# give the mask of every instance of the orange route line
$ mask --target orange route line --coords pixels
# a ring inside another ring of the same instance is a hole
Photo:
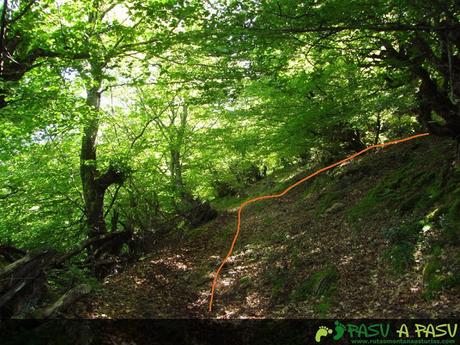
[[[237,216],[237,227],[229,251],[216,271],[212,284],[209,305],[209,312],[213,311],[212,310],[213,303],[216,286],[219,275],[223,267],[229,258],[231,256],[239,235],[241,227],[241,215],[244,207],[250,204],[260,200],[279,198],[283,196],[297,186],[317,175],[328,170],[353,159],[358,156],[372,149],[387,146],[404,142],[421,137],[431,135],[428,133],[422,133],[416,135],[380,144],[372,145],[358,152],[351,155],[346,158],[321,169],[303,178],[290,186],[278,194],[261,196],[245,201],[239,206]]]

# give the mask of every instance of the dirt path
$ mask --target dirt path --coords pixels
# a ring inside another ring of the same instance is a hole
[[[335,215],[333,220],[327,223],[310,220],[307,213],[299,217],[300,210],[305,208],[305,204],[296,202],[294,196],[272,203],[272,207],[276,207],[270,218],[278,222],[262,218],[262,208],[247,212],[240,243],[234,255],[224,269],[218,285],[214,308],[211,314],[207,312],[211,280],[230,239],[226,227],[232,223],[232,215],[227,215],[206,226],[213,229],[221,228],[214,238],[205,237],[206,230],[191,240],[177,242],[140,261],[137,265],[120,274],[107,278],[102,289],[93,297],[78,304],[77,313],[78,317],[105,318],[204,318],[210,317],[227,318],[292,317],[335,317],[339,318],[362,317],[444,317],[460,315],[460,293],[453,291],[442,293],[434,300],[428,302],[421,297],[420,272],[411,272],[397,278],[388,273],[382,260],[382,254],[386,245],[376,228],[370,227],[366,233],[355,234],[340,215]],[[339,281],[333,303],[325,314],[314,306],[323,303],[319,296],[300,301],[290,299],[297,284],[330,264],[335,265],[339,273]],[[251,231],[258,231],[258,236],[263,237],[263,228],[268,229],[267,224],[271,230],[265,233],[271,245],[251,244]],[[276,279],[283,279],[279,285]]]
[[[358,229],[348,221],[347,212],[381,178],[397,167],[395,158],[416,152],[416,144],[398,148],[389,148],[384,160],[381,153],[366,158],[364,162],[346,167],[342,174],[323,178],[316,189],[310,184],[299,186],[281,199],[261,201],[247,207],[243,212],[241,234],[233,255],[224,267],[217,286],[213,313],[207,311],[212,279],[221,259],[228,251],[236,225],[236,210],[225,211],[215,220],[181,237],[161,238],[162,247],[122,273],[107,278],[102,289],[77,305],[73,315],[79,317],[104,318],[257,318],[266,317],[315,318],[322,317],[337,318],[460,317],[460,288],[440,291],[433,299],[424,298],[423,259],[415,258],[415,264],[403,274],[395,275],[390,269],[385,255],[390,245],[381,232],[394,222],[401,222],[392,209],[380,208]],[[458,256],[458,248],[445,246],[443,255],[448,258]]]

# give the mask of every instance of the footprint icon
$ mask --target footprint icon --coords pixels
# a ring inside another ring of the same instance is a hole
[[[335,330],[336,334],[333,337],[334,340],[340,340],[343,336],[345,332],[346,328],[343,324],[338,321],[335,321]]]
[[[327,334],[332,334],[332,330],[325,326],[320,326],[317,332],[316,333],[315,337],[315,341],[319,343],[320,342],[322,337],[329,335]]]

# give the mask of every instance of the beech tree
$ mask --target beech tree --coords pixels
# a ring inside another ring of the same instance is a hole
[[[458,105],[459,91],[459,4],[455,1],[424,1],[412,0],[397,2],[391,0],[346,2],[342,1],[313,1],[250,1],[218,2],[210,6],[214,12],[207,28],[222,41],[228,43],[228,50],[242,57],[255,57],[254,72],[267,70],[274,62],[281,66],[296,52],[307,47],[310,53],[323,50],[333,50],[348,54],[363,68],[380,68],[388,86],[395,89],[400,88],[407,95],[405,86],[412,85],[411,93],[417,98],[417,115],[420,122],[436,135],[456,137],[460,134],[460,118]]]
[[[175,1],[101,0],[19,1],[3,0],[1,4],[0,122],[0,231],[5,242],[21,247],[34,248],[48,244],[62,250],[109,233],[123,233],[124,239],[156,233],[165,228],[181,230],[215,216],[210,204],[223,195],[243,195],[246,186],[274,170],[294,164],[310,164],[328,161],[387,139],[426,130],[438,135],[459,137],[459,55],[458,4],[453,1],[338,1]],[[120,243],[113,247],[93,240],[84,260],[96,261],[121,249]]]

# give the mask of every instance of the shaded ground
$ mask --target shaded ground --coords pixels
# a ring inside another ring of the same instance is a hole
[[[457,277],[460,263],[458,242],[444,240],[442,222],[428,223],[430,211],[442,220],[444,209],[435,202],[444,199],[440,196],[431,203],[423,204],[426,195],[420,191],[430,184],[424,181],[423,171],[443,171],[443,177],[442,188],[458,188],[459,172],[451,164],[455,153],[452,143],[428,138],[416,143],[404,144],[379,151],[337,169],[333,172],[298,187],[281,199],[260,202],[244,209],[241,234],[233,256],[222,272],[218,285],[213,312],[207,313],[207,306],[213,274],[230,245],[236,223],[236,209],[229,209],[213,221],[198,229],[162,240],[162,247],[124,272],[107,278],[102,289],[88,299],[78,303],[72,315],[80,317],[103,318],[206,318],[327,317],[334,318],[460,317],[460,290],[457,284],[435,285],[438,274]],[[410,259],[403,250],[400,260],[389,237],[390,230],[414,219],[428,219],[420,228],[415,240],[411,240]],[[247,194],[253,197],[284,186],[306,175],[302,173],[286,181],[268,179],[253,187]],[[395,180],[407,196],[393,201],[392,190],[385,190],[385,179]],[[409,182],[404,175],[394,177],[397,172],[403,174],[409,160],[416,162],[410,167],[421,176]],[[394,270],[395,259],[405,262],[403,269]],[[374,194],[378,196],[376,205],[370,205],[368,199]],[[371,192],[380,182],[383,191]],[[362,212],[365,200],[367,208]]]

